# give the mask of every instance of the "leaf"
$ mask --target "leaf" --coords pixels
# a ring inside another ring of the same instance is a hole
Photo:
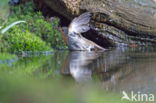
[[[26,23],[26,21],[17,21],[13,23],[6,27],[7,28],[2,29],[1,33],[3,34],[9,30],[9,29],[18,24],[22,23]]]

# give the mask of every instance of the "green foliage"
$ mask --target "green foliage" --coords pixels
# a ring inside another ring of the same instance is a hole
[[[2,39],[2,34],[0,34],[0,52],[7,52],[8,50],[8,46],[9,48],[8,42]]]
[[[59,19],[57,18],[53,18],[51,22],[49,22],[43,17],[41,12],[35,12],[33,7],[34,7],[33,3],[32,2],[28,2],[26,3],[11,7],[10,10],[11,11],[8,19],[4,23],[4,20],[0,19],[1,27],[0,31],[7,27],[11,24],[17,21],[22,20],[27,22],[25,23],[19,24],[15,26],[10,29],[5,33],[3,34],[4,35],[0,34],[0,52],[8,52],[6,51],[12,52],[31,51],[45,51],[50,50],[50,46],[51,47],[59,49],[66,48],[66,46],[64,43],[60,33],[56,28],[58,28],[59,23]]]
[[[38,37],[32,33],[31,33],[28,31],[23,31],[18,28],[19,27],[14,27],[11,31],[10,33],[4,35],[2,39],[6,41],[7,41],[7,42],[9,46],[8,48],[7,48],[9,52],[15,52],[30,51],[47,51],[51,50],[50,46],[43,41]]]
[[[40,12],[34,12],[33,6],[34,7],[33,3],[29,2],[28,3],[19,5],[11,8],[11,12],[10,16],[8,20],[8,23],[10,23],[20,20],[23,20],[27,22],[26,24],[22,24],[17,26],[19,28],[23,31],[28,31],[33,32],[33,33],[41,38],[47,43],[51,45],[51,47],[57,48],[61,48],[66,47],[64,43],[60,33],[56,28],[57,28],[59,23],[59,19],[58,18],[54,18],[51,22],[46,21],[42,15],[42,13]],[[8,25],[10,24],[6,24]]]
[[[14,22],[3,29],[1,30],[1,34],[4,34],[5,33],[11,28],[18,24],[23,23],[27,23],[24,21],[16,21]],[[2,27],[1,26],[1,28],[2,28]]]

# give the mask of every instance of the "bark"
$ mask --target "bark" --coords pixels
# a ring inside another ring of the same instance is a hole
[[[45,4],[49,6],[52,10],[56,12],[70,20],[71,20],[76,16],[86,11],[93,13],[92,22],[92,28],[98,32],[94,34],[94,36],[101,35],[101,37],[107,39],[109,43],[118,45],[119,44],[128,44],[135,43],[143,45],[146,44],[156,44],[156,1],[154,0],[42,0]]]

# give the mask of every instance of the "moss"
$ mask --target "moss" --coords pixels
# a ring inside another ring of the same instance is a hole
[[[0,33],[0,52],[7,52],[8,50],[8,46],[9,46],[7,41],[3,40],[2,37],[3,37]]]
[[[7,21],[3,22],[5,21],[1,19],[0,22],[3,25],[1,29],[0,30],[4,29],[6,27],[12,23],[17,21],[22,20],[26,21],[26,23],[22,23],[15,26],[10,29],[4,35],[0,34],[0,52],[12,52],[31,51],[45,51],[50,50],[50,47],[61,49],[67,47],[64,43],[60,33],[56,28],[58,28],[59,23],[59,19],[57,18],[53,18],[51,22],[47,20],[43,17],[41,12],[35,12],[34,10],[34,6],[32,2],[26,2],[28,3],[18,5],[16,6],[12,6],[10,9],[10,14],[7,20]]]
[[[57,18],[52,18],[54,19],[50,22],[49,22],[43,17],[41,12],[35,12],[33,7],[34,7],[33,3],[31,2],[29,2],[27,3],[15,6],[11,8],[11,12],[10,16],[9,16],[7,25],[9,25],[8,23],[10,23],[20,20],[24,20],[28,23],[24,24],[21,24],[16,27],[20,28],[23,31],[27,31],[31,32],[37,36],[39,37],[46,42],[46,43],[51,45],[51,47],[56,48],[66,48],[66,45],[64,43],[60,33],[56,28],[58,28],[59,23],[59,19]],[[11,30],[10,33],[12,32]]]
[[[14,28],[11,32],[11,33],[6,34],[1,38],[6,41],[7,41],[8,45],[9,45],[7,49],[8,49],[9,52],[15,52],[30,51],[47,51],[51,50],[50,46],[47,44],[34,34],[28,31],[23,31],[16,27],[14,27]]]

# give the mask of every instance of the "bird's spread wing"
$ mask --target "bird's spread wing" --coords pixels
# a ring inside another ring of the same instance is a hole
[[[73,20],[69,26],[69,31],[68,29],[69,33],[74,33],[72,32],[78,33],[82,33],[86,32],[90,29],[89,24],[91,17],[91,13],[88,12],[84,13],[78,17],[74,19]]]

